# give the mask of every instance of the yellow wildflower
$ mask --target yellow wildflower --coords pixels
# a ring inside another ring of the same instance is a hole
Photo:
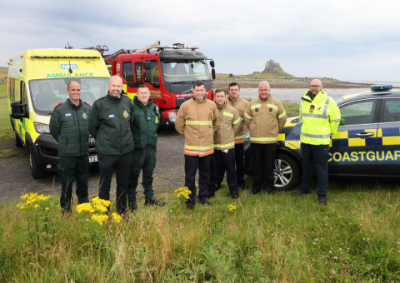
[[[37,204],[33,206],[35,207],[33,208],[36,208],[40,206]]]
[[[86,219],[87,222],[91,220],[87,219]]]
[[[236,209],[236,202],[234,203],[232,203],[228,205],[229,211],[237,210]]]
[[[49,210],[49,207],[44,208],[47,210]]]
[[[106,207],[101,204],[94,204],[94,208],[99,211],[103,212],[107,212],[107,207]]]
[[[93,214],[91,218],[91,219],[97,221],[100,225],[104,224],[102,223],[108,219],[108,216],[104,214]]]
[[[122,218],[119,214],[114,212],[113,214],[112,212],[112,216],[115,222],[118,223],[120,222]]]
[[[83,203],[78,205],[77,204],[76,210],[79,212],[77,213],[85,212],[83,213],[91,212],[91,213],[95,211],[95,210],[91,205],[90,203]]]
[[[109,207],[110,205],[110,201],[105,200],[98,198],[100,197],[96,197],[91,200],[91,201],[93,205],[102,205],[106,207]]]
[[[175,190],[174,192],[177,193],[177,197],[183,196],[185,199],[189,199],[189,194],[190,196],[191,192],[188,188],[188,187],[184,186],[186,187],[180,187],[180,188]]]

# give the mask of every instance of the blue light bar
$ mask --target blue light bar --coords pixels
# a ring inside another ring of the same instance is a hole
[[[393,88],[392,85],[372,85],[371,88],[371,90],[389,90]]]

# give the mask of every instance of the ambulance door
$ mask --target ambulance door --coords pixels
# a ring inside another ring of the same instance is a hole
[[[378,135],[376,153],[378,175],[387,176],[396,176],[400,177],[400,97],[385,97],[382,101],[381,113],[378,128]]]
[[[24,81],[22,80],[21,79],[20,88],[20,96],[21,104],[25,104],[27,106],[22,107],[24,112],[27,113],[29,113],[28,107],[27,94],[27,87]],[[27,116],[20,119],[20,126],[21,130],[20,134],[24,142],[25,142],[25,138],[26,128],[25,119],[28,118],[29,118],[28,115]]]
[[[329,169],[329,174],[352,175],[376,175],[376,162],[375,151],[376,147],[379,111],[381,99],[365,99],[347,103],[340,106],[342,121],[338,128],[338,132],[332,136],[330,152]]]

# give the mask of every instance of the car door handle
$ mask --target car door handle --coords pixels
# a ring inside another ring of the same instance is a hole
[[[356,137],[364,138],[374,136],[374,133],[370,132],[363,132],[355,134]]]

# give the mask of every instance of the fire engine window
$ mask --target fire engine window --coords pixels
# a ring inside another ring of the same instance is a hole
[[[151,63],[151,70],[150,68],[151,74],[151,83],[159,82],[159,71],[158,64],[156,60],[152,60],[150,61]]]
[[[123,62],[123,74],[124,78],[127,83],[132,83],[136,82],[134,80],[133,69],[132,62]]]
[[[142,62],[136,62],[135,65],[136,81],[139,83],[143,82],[142,81]]]
[[[200,80],[210,80],[210,76],[208,70],[208,68],[205,62],[200,60],[195,60],[191,61],[187,60],[164,60],[160,62],[163,74],[163,78],[165,82],[173,83],[176,82],[188,82],[192,83],[193,81]]]

